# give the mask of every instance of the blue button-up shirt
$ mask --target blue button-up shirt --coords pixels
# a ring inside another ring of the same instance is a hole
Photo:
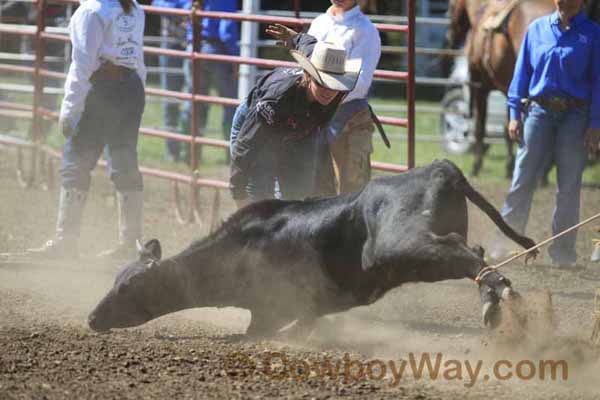
[[[239,55],[239,45],[238,43],[240,35],[239,30],[239,23],[235,21],[226,19],[202,18],[202,29],[201,34],[203,40],[217,40],[222,42],[229,55]],[[207,11],[237,12],[237,0],[204,0],[202,10]],[[185,9],[190,10],[192,5],[192,0],[153,0],[151,5],[159,7],[165,7]],[[188,23],[186,39],[191,44],[193,35],[192,33],[191,24]]]
[[[191,6],[191,1],[189,0],[153,0],[151,4],[152,6],[159,7],[172,8],[185,9],[189,9]]]
[[[239,55],[239,22],[227,19],[202,18],[202,40],[217,40],[222,41],[229,55]],[[237,0],[204,0],[202,10],[207,11],[237,12]],[[187,35],[188,43],[192,41],[192,33],[191,26],[189,26]]]
[[[508,101],[511,119],[521,119],[521,99],[542,96],[572,97],[588,102],[590,106],[590,127],[600,128],[600,26],[591,21],[581,12],[571,19],[569,29],[561,31],[558,11],[550,15],[542,17],[531,23],[526,34],[518,56],[512,81],[508,93]]]

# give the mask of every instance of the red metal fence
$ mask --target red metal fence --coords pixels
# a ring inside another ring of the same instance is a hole
[[[32,115],[32,127],[29,142],[7,137],[0,137],[0,143],[18,147],[17,174],[23,186],[31,186],[35,181],[37,168],[48,173],[46,181],[49,186],[53,183],[52,171],[53,159],[60,158],[61,154],[44,143],[44,136],[41,130],[41,119],[58,120],[58,113],[40,106],[45,77],[66,78],[65,74],[43,69],[44,45],[47,40],[69,42],[68,36],[46,32],[44,16],[47,4],[79,4],[78,0],[37,0],[37,30],[33,32],[0,25],[0,33],[35,36],[36,46],[34,67],[0,64],[0,71],[25,73],[34,75],[34,88],[33,105],[4,102],[0,102],[0,110],[30,111]],[[143,6],[144,12],[153,14],[189,17],[193,24],[193,52],[171,50],[154,47],[144,47],[144,53],[192,59],[193,94],[150,88],[146,88],[147,95],[204,103],[235,106],[239,104],[238,99],[195,94],[199,86],[198,60],[206,60],[271,68],[282,66],[294,67],[296,63],[247,57],[204,54],[200,52],[200,23],[202,18],[214,18],[261,23],[278,23],[294,26],[310,25],[311,20],[297,18],[275,17],[236,13],[201,11],[196,6],[189,11],[177,9]],[[220,190],[228,188],[228,182],[212,179],[202,178],[195,149],[198,144],[228,149],[229,145],[226,141],[196,136],[200,122],[196,107],[191,107],[191,136],[150,128],[140,128],[141,135],[172,139],[191,144],[191,167],[189,175],[160,169],[140,167],[141,171],[146,175],[173,181],[176,216],[183,222],[198,220],[198,187],[215,188],[215,193],[212,208],[211,227],[216,224],[220,200]],[[376,78],[406,81],[407,118],[378,117],[383,124],[404,127],[407,131],[408,152],[406,166],[372,161],[373,169],[394,172],[402,172],[414,167],[415,159],[415,103],[414,85],[415,77],[415,0],[408,0],[408,25],[375,24],[380,31],[391,32],[401,32],[407,34],[407,60],[408,70],[404,72],[381,70],[375,72]],[[185,215],[184,215],[178,183],[188,184],[190,188]],[[28,174],[24,172],[23,153],[27,149],[31,154]],[[106,164],[101,160],[100,165]]]

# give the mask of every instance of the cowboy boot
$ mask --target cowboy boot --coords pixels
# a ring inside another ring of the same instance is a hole
[[[128,192],[117,192],[118,214],[119,236],[119,243],[115,248],[107,250],[98,254],[98,257],[115,260],[130,260],[134,259],[138,256],[137,251],[136,241],[141,240],[142,232],[143,208],[143,191],[130,191]]]
[[[61,187],[59,202],[56,232],[55,237],[47,242],[42,246],[38,248],[28,249],[26,252],[33,256],[46,258],[61,259],[78,258],[79,254],[78,249],[78,241],[80,233],[81,221],[83,210],[87,197],[87,191],[83,191],[75,188],[69,189]]]

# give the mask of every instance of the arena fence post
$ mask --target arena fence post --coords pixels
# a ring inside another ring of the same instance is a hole
[[[410,169],[415,167],[415,42],[416,1],[414,0],[408,0],[408,53],[407,60],[408,66],[407,89],[407,137],[408,155],[407,166]]]
[[[37,160],[39,151],[38,147],[43,139],[41,125],[39,109],[43,93],[44,81],[41,71],[44,59],[44,41],[42,35],[45,29],[45,10],[46,0],[38,0],[36,6],[36,22],[35,45],[34,78],[33,104],[32,107],[32,121],[30,129],[30,139],[33,144],[31,147],[29,175],[23,172],[21,166],[17,170],[17,175],[19,182],[22,186],[27,188],[32,186],[35,182],[37,167]]]
[[[192,72],[192,89],[190,125],[192,141],[190,143],[190,153],[191,175],[189,203],[189,211],[188,221],[191,223],[197,221],[197,216],[194,212],[197,206],[198,196],[196,177],[198,173],[198,159],[196,150],[198,145],[195,140],[197,136],[200,122],[199,120],[198,105],[194,97],[199,91],[200,86],[199,61],[195,56],[201,49],[201,19],[195,11],[202,10],[202,0],[195,0],[192,7],[191,13],[192,35],[191,74]]]

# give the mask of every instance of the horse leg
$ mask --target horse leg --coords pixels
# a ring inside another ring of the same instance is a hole
[[[483,164],[483,157],[486,150],[484,142],[485,136],[485,125],[487,114],[487,101],[489,93],[488,89],[481,87],[472,90],[472,104],[475,121],[474,135],[475,141],[473,150],[474,152],[474,162],[471,174],[473,176],[478,176]]]

